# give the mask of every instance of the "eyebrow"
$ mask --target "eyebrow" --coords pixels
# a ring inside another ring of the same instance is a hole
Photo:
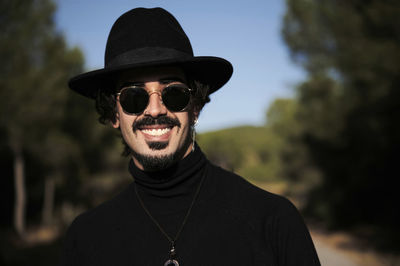
[[[119,87],[120,88],[128,87],[139,86],[143,85],[143,83],[139,82],[126,82],[122,83]]]
[[[168,84],[174,82],[178,82],[185,83],[185,81],[180,77],[170,76],[172,77],[168,77],[162,78],[158,81],[162,84]]]
[[[174,76],[170,76],[172,77],[164,77],[159,79],[158,82],[161,84],[169,84],[173,82],[178,82],[185,83],[185,81],[183,78]],[[132,86],[143,86],[144,84],[144,82],[138,81],[127,81],[129,82],[124,82],[120,87],[120,88]]]

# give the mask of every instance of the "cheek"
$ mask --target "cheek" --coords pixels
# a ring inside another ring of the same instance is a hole
[[[120,124],[121,130],[123,130],[127,133],[129,133],[133,131],[132,126],[135,119],[131,118],[127,118],[125,117],[120,119]]]
[[[136,120],[136,116],[128,115],[119,112],[119,116],[118,121],[121,131],[124,135],[131,134],[132,130],[132,126],[134,121]]]
[[[181,126],[180,130],[182,131],[181,134],[188,134],[188,133],[190,130],[190,117],[188,113],[182,113],[184,114],[180,114],[177,116],[181,124]]]

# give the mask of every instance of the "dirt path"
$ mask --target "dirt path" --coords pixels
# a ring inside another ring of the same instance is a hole
[[[400,256],[389,255],[385,254],[380,254],[372,249],[371,245],[362,244],[356,239],[346,232],[328,232],[315,228],[309,227],[320,261],[322,266],[400,266]],[[266,183],[255,182],[256,185],[264,189],[277,194],[283,195],[287,184],[285,183],[272,183],[264,182]],[[295,200],[291,199],[294,204],[297,205]]]
[[[393,255],[381,254],[378,253],[369,247],[363,246],[354,238],[350,235],[344,232],[329,233],[318,230],[311,230],[311,234],[322,266],[400,266],[400,258]]]
[[[322,266],[355,266],[359,265],[347,255],[343,252],[340,252],[338,249],[331,246],[314,233],[312,233],[313,241],[314,239],[314,244],[316,249]]]

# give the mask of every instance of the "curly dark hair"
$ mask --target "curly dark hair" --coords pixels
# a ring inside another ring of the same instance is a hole
[[[116,115],[117,111],[116,106],[116,92],[108,89],[100,89],[96,97],[95,102],[95,106],[97,111],[99,115],[99,122],[105,125],[116,122]],[[191,104],[189,110],[191,118],[194,113],[200,113],[205,104],[210,101],[209,94],[210,89],[209,85],[204,84],[199,81],[191,79],[188,79],[187,85],[193,89],[191,100]],[[130,148],[125,142],[122,137],[125,147],[122,155],[127,156],[131,154]]]

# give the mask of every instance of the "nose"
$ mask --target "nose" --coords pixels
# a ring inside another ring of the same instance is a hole
[[[144,112],[145,115],[148,115],[153,117],[157,117],[161,116],[166,115],[167,111],[167,110],[164,104],[162,103],[161,94],[159,91],[151,91],[153,92],[149,92],[149,103],[145,111]]]

